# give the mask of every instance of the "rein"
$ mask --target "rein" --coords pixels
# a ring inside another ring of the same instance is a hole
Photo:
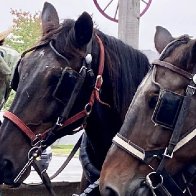
[[[104,47],[102,42],[98,35],[95,35],[100,49],[99,63],[98,72],[94,86],[88,102],[85,106],[84,109],[73,116],[67,119],[66,117],[67,113],[71,108],[67,112],[66,108],[63,112],[58,118],[55,125],[39,134],[35,134],[22,120],[13,113],[9,111],[4,111],[4,117],[9,120],[19,128],[26,137],[30,139],[32,148],[30,149],[28,157],[28,161],[24,167],[15,179],[14,182],[17,183],[26,170],[32,163],[38,173],[41,177],[44,183],[51,194],[54,195],[53,191],[50,185],[51,183],[48,178],[48,176],[44,177],[42,174],[47,172],[40,172],[40,170],[36,163],[36,158],[41,155],[43,149],[47,147],[52,139],[52,143],[55,141],[54,136],[60,131],[64,129],[70,125],[80,120],[80,119],[84,119],[81,125],[77,130],[78,131],[82,130],[86,124],[86,120],[90,114],[92,110],[95,100],[105,105],[109,106],[108,104],[101,101],[100,96],[100,90],[102,86],[103,80],[102,76],[104,68],[104,64],[105,56]],[[54,53],[60,57],[61,57],[67,61],[66,57],[62,56],[54,47],[51,41],[49,44]],[[89,53],[88,56],[85,60],[88,67],[91,63],[92,57],[89,60]],[[22,57],[28,52],[40,47],[40,45],[22,53]],[[82,66],[81,71],[85,70],[86,72],[86,67]],[[77,131],[72,130],[72,135]],[[75,99],[78,94],[76,94],[74,98]],[[67,135],[66,131],[63,135]],[[51,177],[54,178],[55,174]],[[67,161],[66,166],[69,161]],[[76,147],[79,148],[79,145]],[[42,46],[47,44],[43,44]],[[62,168],[58,169],[61,170]]]
[[[191,96],[195,95],[196,89],[196,73],[192,74],[181,69],[169,63],[160,60],[156,60],[153,64],[156,66],[161,66],[181,75],[186,78],[190,80],[190,82],[186,90],[186,95],[183,100],[182,104],[175,126],[171,137],[168,146],[164,149],[154,150],[150,151],[146,151],[142,148],[133,143],[120,134],[118,133],[113,139],[113,143],[133,156],[137,158],[143,162],[150,167],[153,171],[146,176],[146,183],[152,191],[153,195],[157,194],[153,191],[159,188],[169,196],[171,191],[178,195],[183,195],[182,191],[175,182],[172,178],[166,171],[164,167],[167,160],[173,158],[175,152],[177,151],[189,142],[195,138],[196,134],[196,128],[191,131],[187,135],[180,139],[180,137],[184,123],[188,110],[190,106]],[[157,169],[155,169],[150,165],[150,161],[155,157],[161,160],[159,165]],[[166,184],[163,179],[168,179],[170,187],[172,183],[172,190],[167,190]],[[185,191],[187,190],[190,191],[187,184]],[[158,183],[153,180],[158,178]],[[192,177],[195,175],[194,173]]]

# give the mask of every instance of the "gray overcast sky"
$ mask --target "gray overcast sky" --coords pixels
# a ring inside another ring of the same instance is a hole
[[[174,36],[178,36],[183,34],[187,34],[192,35],[194,38],[196,34],[196,10],[195,12],[196,4],[196,0],[152,0],[152,3],[149,9],[144,16],[140,19],[140,26],[139,49],[148,49],[155,50],[154,45],[153,38],[154,40],[155,27],[158,25],[162,26],[168,29]],[[87,11],[88,13],[93,14],[93,19],[98,26],[100,30],[107,34],[117,37],[118,32],[118,28],[117,23],[112,22],[104,18],[99,12],[95,6],[92,0],[48,0],[48,2],[52,3],[56,8],[59,15],[60,19],[71,18],[76,19],[83,11]],[[12,16],[10,13],[10,9],[20,9],[24,11],[29,11],[33,13],[36,11],[41,11],[45,0],[2,0],[1,6],[0,19],[0,30],[3,30],[8,27],[12,25]]]

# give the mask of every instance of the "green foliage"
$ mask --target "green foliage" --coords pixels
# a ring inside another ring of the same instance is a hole
[[[26,12],[21,10],[13,10],[12,8],[11,13],[13,16],[13,29],[12,36],[9,37],[9,39],[6,39],[6,44],[15,49],[19,52],[21,53],[26,50],[30,48],[35,45],[40,38],[41,36],[41,21],[39,15],[41,14],[38,12],[31,14],[30,12]]]
[[[52,145],[51,148],[52,146],[52,151],[53,155],[59,156],[60,155],[67,155],[65,156],[69,155],[74,146],[75,145]],[[79,155],[79,151],[77,151],[75,155],[76,156],[78,156]]]
[[[35,45],[36,45],[41,36],[41,21],[39,15],[41,14],[38,12],[31,14],[30,12],[26,12],[21,10],[13,10],[12,8],[11,13],[13,16],[13,30],[11,36],[10,36],[5,40],[5,44],[11,47],[20,53],[21,53]],[[11,91],[10,95],[8,99],[5,104],[3,109],[8,110],[12,102],[15,95],[15,91]]]
[[[15,91],[12,90],[10,93],[8,98],[6,102],[3,107],[3,110],[8,110],[9,109],[11,104],[13,101],[15,95]]]

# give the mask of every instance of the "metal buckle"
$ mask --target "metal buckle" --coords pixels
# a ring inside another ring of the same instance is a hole
[[[95,87],[94,88],[98,91],[100,91],[101,86],[103,82],[103,79],[101,75],[97,75],[96,82],[95,83]],[[98,82],[100,82],[100,86],[98,87],[97,88]]]
[[[163,183],[163,177],[162,175],[157,173],[158,172],[153,172],[149,173],[146,177],[146,182],[149,187],[154,190],[155,189],[156,189],[162,185]],[[155,182],[155,180],[158,180],[158,183]]]
[[[172,153],[170,154],[167,153],[168,148],[166,146],[163,156],[164,156],[171,159],[173,158],[173,150]]]
[[[196,87],[191,85],[188,85],[186,91],[186,93],[190,95],[194,95],[196,90]]]
[[[83,70],[87,70],[87,67],[83,65],[80,69],[79,72],[80,74]]]
[[[64,126],[62,125],[64,124],[60,123],[61,117],[58,117],[56,122],[56,126],[57,125],[61,127]]]
[[[42,141],[42,135],[41,134],[37,134],[34,140],[31,141],[31,146],[34,146],[32,147],[36,146],[40,146]]]

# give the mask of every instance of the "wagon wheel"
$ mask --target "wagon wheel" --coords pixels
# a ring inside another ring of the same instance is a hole
[[[108,19],[114,22],[117,22],[118,24],[118,16],[119,2],[118,0],[93,0],[95,5],[101,14]],[[153,0],[139,0],[141,1],[140,6],[140,17],[144,15],[144,14],[148,9],[152,1]],[[111,16],[112,14],[110,13],[114,13],[113,16]],[[99,1],[99,3],[97,2]]]

